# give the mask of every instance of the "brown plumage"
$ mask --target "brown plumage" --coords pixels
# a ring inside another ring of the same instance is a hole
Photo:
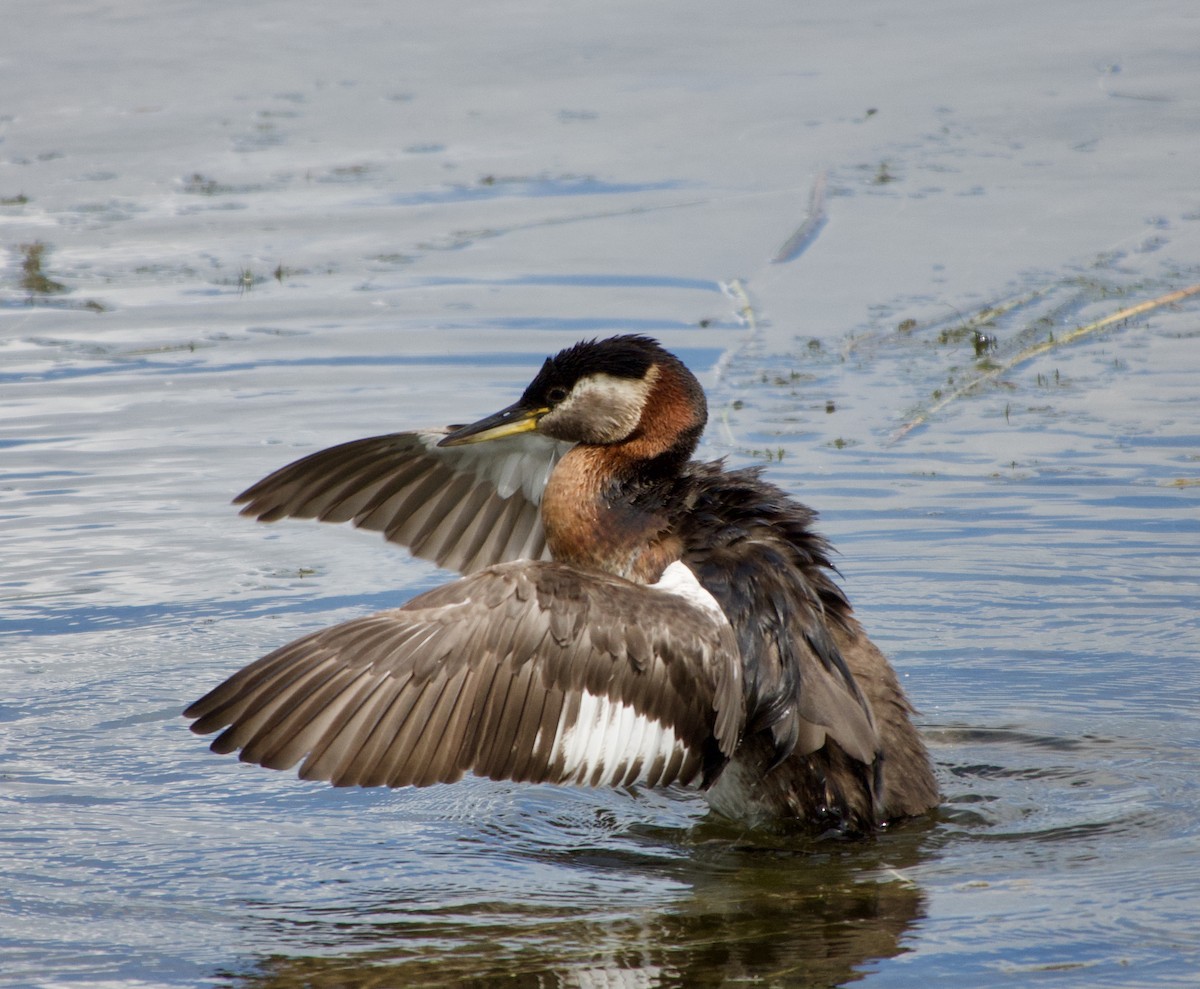
[[[239,496],[243,513],[267,522],[290,516],[354,522],[466,576],[394,609],[306,636],[253,663],[187,709],[198,733],[222,730],[212,747],[275,769],[301,764],[300,775],[341,785],[420,785],[457,780],[466,771],[495,778],[595,785],[696,783],[719,813],[748,822],[789,819],[816,828],[858,833],[930,809],[939,799],[929,761],[892,668],[863,632],[833,577],[826,544],[812,529],[813,513],[752,471],[689,460],[707,418],[703,392],[684,365],[648,338],[627,336],[576,345],[548,360],[517,404],[467,427],[369,438],[321,451],[277,471]]]

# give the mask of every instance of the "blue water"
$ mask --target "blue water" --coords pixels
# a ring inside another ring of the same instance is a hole
[[[29,4],[7,13],[0,153],[0,529],[0,986],[201,986],[1194,986],[1200,966],[1200,706],[1200,301],[1184,301],[1058,347],[939,407],[944,396],[982,371],[969,328],[997,337],[993,360],[1200,279],[1193,4],[1165,2],[1131,24],[1126,4],[1022,2],[991,10],[944,1],[847,9],[758,0],[744,7],[566,3],[533,8],[288,4],[103,5],[81,0],[62,18]],[[862,842],[808,841],[729,828],[694,793],[572,790],[478,782],[414,791],[336,791],[211,755],[178,711],[234,669],[302,633],[400,602],[446,578],[368,533],[295,521],[266,528],[239,518],[228,500],[266,472],[318,447],[374,433],[471,419],[512,402],[548,353],[579,338],[633,330],[657,335],[702,376],[712,409],[703,455],[756,464],[818,511],[860,618],[893,660],[920,713],[946,799],[937,816]],[[822,173],[825,221],[784,264],[768,264],[798,228]],[[66,292],[42,297],[22,285],[26,244]]]

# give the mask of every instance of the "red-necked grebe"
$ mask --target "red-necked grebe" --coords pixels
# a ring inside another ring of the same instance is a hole
[[[286,769],[301,761],[300,776],[345,785],[417,786],[458,780],[467,771],[491,778],[591,785],[696,784],[720,814],[750,823],[792,818],[818,829],[860,832],[932,809],[939,797],[928,755],[910,719],[912,711],[890,665],[865,634],[833,577],[827,543],[811,529],[814,513],[750,470],[690,460],[708,417],[704,393],[690,370],[653,340],[635,335],[578,344],[548,359],[517,403],[469,426],[360,439],[316,453],[268,475],[237,498],[245,514],[266,522],[288,517],[351,521],[465,576],[392,609],[306,636],[245,667],[186,710],[199,734],[223,730],[211,747],[271,768]]]

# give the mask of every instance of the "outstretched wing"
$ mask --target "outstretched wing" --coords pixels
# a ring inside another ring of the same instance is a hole
[[[740,665],[731,627],[718,613],[675,594],[601,574],[582,573],[557,563],[523,562],[491,567],[415,598],[403,607],[360,618],[300,639],[249,665],[184,711],[201,735],[224,728],[211,747],[219,753],[241,749],[241,760],[285,770],[303,759],[300,776],[345,785],[423,785],[458,780],[467,770],[491,778],[590,785],[713,781],[739,742],[745,714]]]
[[[313,518],[328,522],[352,521],[355,526],[381,531],[388,540],[408,547],[415,555],[464,574],[504,561],[548,558],[539,511],[541,495],[551,470],[571,445],[532,433],[471,445],[439,448],[436,444],[450,429],[392,434],[353,441],[311,454],[272,473],[233,499],[235,504],[245,504],[241,514],[269,523],[286,517]]]

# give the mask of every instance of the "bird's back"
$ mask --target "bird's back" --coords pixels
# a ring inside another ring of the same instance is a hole
[[[735,630],[746,684],[747,723],[742,744],[708,796],[718,811],[744,819],[800,818],[839,830],[868,831],[887,819],[924,813],[938,802],[938,792],[926,750],[911,722],[912,709],[887,659],[866,636],[835,579],[829,546],[812,527],[815,513],[760,477],[759,470],[724,471],[720,464],[691,464],[686,472],[689,510],[680,522],[685,562],[719,603]]]

